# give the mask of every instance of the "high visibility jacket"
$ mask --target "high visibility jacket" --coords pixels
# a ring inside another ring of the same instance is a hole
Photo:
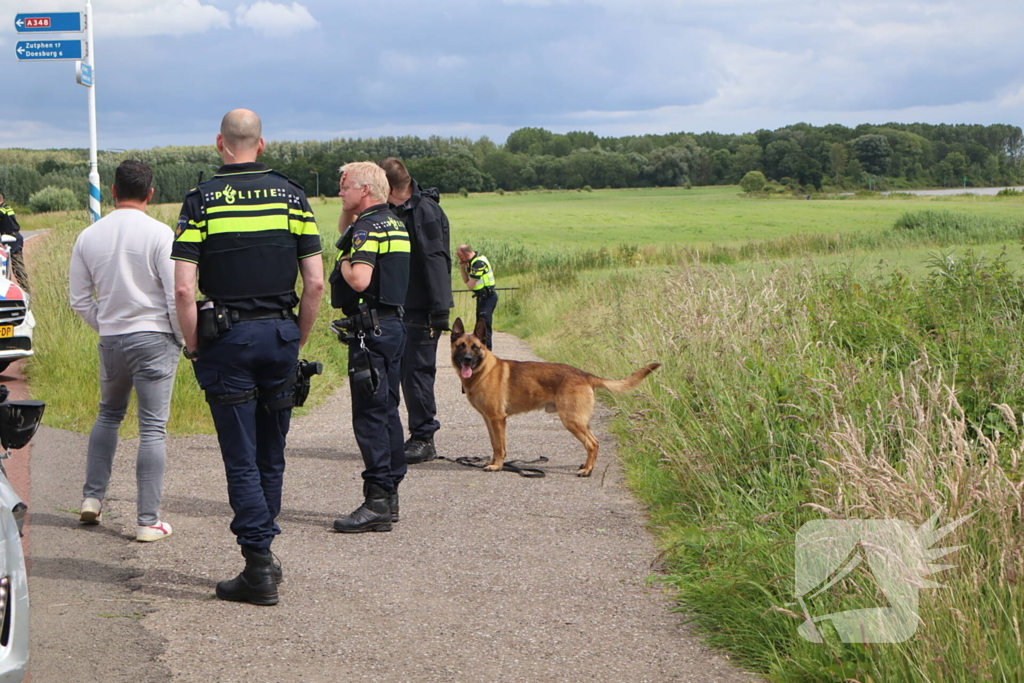
[[[260,163],[227,164],[209,181],[203,183],[187,194],[178,223],[172,258],[197,263],[199,273],[199,288],[205,296],[219,303],[246,310],[265,309],[292,309],[298,302],[295,286],[298,273],[298,261],[321,253],[319,235],[313,214],[302,188]]]
[[[496,282],[492,266],[486,257],[478,253],[472,258],[468,271],[469,278],[477,281],[473,287],[473,291],[478,291],[487,288],[493,288]]]
[[[409,282],[410,250],[409,236],[404,225],[388,208],[386,204],[379,204],[368,208],[356,218],[339,241],[339,259],[330,277],[333,307],[342,309],[346,315],[356,315],[359,303],[364,302],[372,309],[381,306],[398,307],[404,305]],[[347,256],[353,265],[361,263],[373,267],[373,272],[369,286],[362,292],[356,292],[344,279],[340,271],[340,259]]]

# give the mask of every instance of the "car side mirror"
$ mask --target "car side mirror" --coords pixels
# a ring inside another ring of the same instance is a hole
[[[34,435],[40,425],[46,402],[39,400],[22,400],[20,401],[8,401],[0,404],[0,446],[8,450],[20,449],[27,445]]]

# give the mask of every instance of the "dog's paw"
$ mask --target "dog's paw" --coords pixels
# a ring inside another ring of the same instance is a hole
[[[502,470],[502,465],[489,464],[482,468],[486,471],[490,472]]]
[[[582,477],[587,477],[591,476],[592,469],[587,469],[585,465],[581,465],[577,473],[577,476]]]

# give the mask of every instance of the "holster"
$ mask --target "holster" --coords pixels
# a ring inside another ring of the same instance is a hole
[[[378,372],[371,359],[369,353],[362,344],[351,344],[350,346],[348,374],[353,390],[364,398],[369,398],[375,395],[380,385],[380,380]]]
[[[492,287],[485,287],[474,291],[473,298],[486,299],[494,295],[495,291],[495,287],[491,286]]]
[[[212,345],[220,335],[232,329],[233,325],[230,309],[223,305],[217,304],[210,300],[197,301],[197,330],[200,349]]]

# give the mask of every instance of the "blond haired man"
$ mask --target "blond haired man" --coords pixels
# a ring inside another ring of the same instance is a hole
[[[399,518],[398,487],[406,472],[402,424],[398,409],[400,398],[401,365],[406,339],[406,332],[402,320],[409,275],[410,241],[404,225],[389,209],[386,202],[390,190],[384,170],[371,162],[356,162],[341,167],[340,194],[343,200],[343,212],[339,222],[338,259],[330,277],[332,306],[341,309],[346,317],[334,323],[340,337],[348,346],[353,429],[364,463],[364,503],[349,515],[335,520],[333,529],[342,533],[389,531]]]

